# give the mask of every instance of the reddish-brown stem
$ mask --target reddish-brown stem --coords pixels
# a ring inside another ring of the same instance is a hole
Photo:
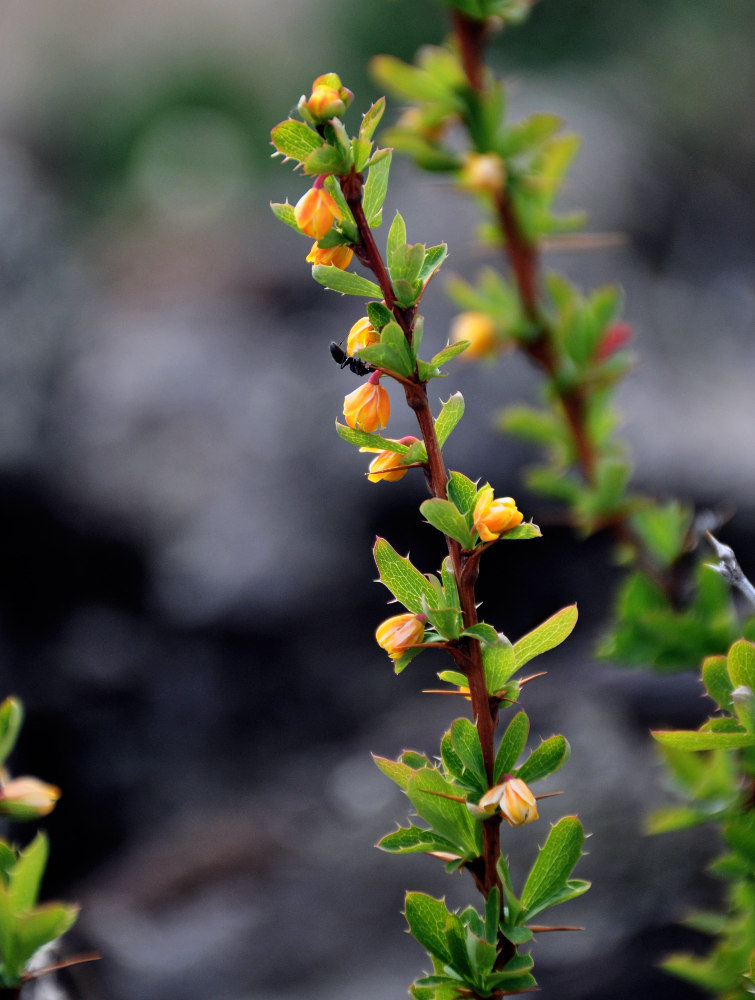
[[[480,55],[487,29],[484,21],[469,18],[459,11],[454,9],[453,15],[454,34],[458,42],[464,70],[471,87],[477,91],[482,91],[484,86],[484,68]]]

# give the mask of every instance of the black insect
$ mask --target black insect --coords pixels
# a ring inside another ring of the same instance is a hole
[[[345,352],[339,344],[331,342],[329,346],[330,353],[334,360],[342,369],[347,367],[356,375],[362,377],[374,371],[374,367],[367,364],[358,358],[350,356]]]

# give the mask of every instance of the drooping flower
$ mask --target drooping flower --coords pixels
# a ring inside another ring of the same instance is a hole
[[[387,619],[376,629],[375,636],[378,643],[388,654],[394,660],[399,658],[410,648],[421,642],[424,636],[424,625],[418,616],[410,613],[405,613]]]
[[[379,383],[380,373],[374,373],[367,382],[345,397],[343,411],[347,423],[350,427],[371,433],[381,429],[386,426],[390,415],[390,400],[387,392]]]
[[[458,314],[453,320],[450,333],[452,342],[469,341],[470,345],[461,357],[470,359],[489,356],[499,344],[495,323],[490,315],[479,311],[467,311]]]
[[[370,464],[367,477],[370,482],[378,482],[382,480],[391,482],[400,480],[410,467],[401,465],[402,454],[389,450],[384,450],[365,448],[359,448],[364,452],[374,451],[378,453]],[[410,445],[419,440],[412,436],[407,436],[399,440],[401,444]]]
[[[9,780],[0,787],[0,815],[4,815],[16,820],[29,820],[45,816],[51,812],[60,796],[60,789],[52,785],[45,783],[35,777],[23,776]]]
[[[335,266],[341,269],[345,269],[351,261],[353,256],[353,250],[347,245],[341,244],[328,248],[321,248],[316,242],[305,259],[313,265]]]
[[[322,175],[316,179],[314,184],[299,200],[293,209],[296,222],[300,230],[316,240],[321,239],[331,228],[334,222],[341,219],[342,213],[335,200],[323,186],[324,179]]]
[[[351,326],[347,340],[347,353],[352,356],[360,353],[360,351],[366,347],[371,346],[380,342],[380,334],[374,329],[368,317],[363,317]]]
[[[473,511],[473,521],[474,527],[483,542],[494,541],[502,534],[519,525],[523,519],[523,515],[517,508],[514,499],[510,497],[495,498],[492,487],[488,485],[481,490]]]
[[[482,812],[491,815],[497,807],[509,825],[516,826],[535,821],[538,817],[537,803],[535,797],[525,782],[521,779],[509,776],[502,783],[491,788],[482,796],[477,805]]]

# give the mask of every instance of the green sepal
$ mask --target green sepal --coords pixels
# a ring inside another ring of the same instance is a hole
[[[459,472],[451,471],[447,487],[448,496],[462,514],[467,515],[473,510],[478,485]],[[453,395],[449,400],[449,404],[454,399]],[[441,420],[442,412],[437,419]]]
[[[386,155],[371,164],[366,182],[363,189],[362,202],[364,213],[370,228],[375,228],[381,224],[382,218],[382,208],[386,197],[391,160],[391,152],[386,150]]]
[[[525,748],[529,732],[529,720],[526,714],[522,709],[511,719],[503,736],[496,755],[494,766],[494,784],[498,784],[506,773],[513,773],[516,763]]]
[[[545,844],[539,851],[537,858],[527,878],[520,900],[527,920],[548,905],[554,905],[548,901],[567,887],[568,877],[581,855],[585,835],[582,826],[576,816],[566,816],[552,827]]]
[[[389,309],[381,302],[371,302],[367,304],[367,313],[370,323],[379,334],[387,324],[393,321],[393,315]]]
[[[401,557],[385,539],[378,538],[374,547],[373,553],[380,575],[380,580],[406,609],[415,614],[423,613],[422,597],[431,605],[435,595],[434,589],[425,576],[416,569],[407,557]]]
[[[414,826],[406,828],[400,827],[395,831],[383,837],[376,846],[385,852],[399,855],[403,854],[441,852],[457,855],[459,850],[456,845],[430,830]]]
[[[452,502],[435,497],[425,501],[420,506],[420,511],[429,523],[443,534],[456,540],[466,550],[473,548],[474,542],[464,517]]]
[[[462,635],[474,638],[480,641],[483,645],[494,646],[500,642],[500,634],[496,631],[494,627],[486,623],[480,622],[465,629]]]
[[[535,657],[547,652],[562,643],[571,633],[576,624],[578,615],[577,606],[573,604],[561,609],[515,643],[513,647],[516,670]]]
[[[692,731],[651,731],[651,736],[663,745],[686,750],[692,750],[735,749],[755,746],[755,733],[742,731],[736,732]]]
[[[458,796],[458,788],[444,778],[439,771],[431,768],[424,768],[410,776],[406,792],[418,815],[443,837],[456,845],[461,855],[466,858],[480,856],[482,852],[482,841],[480,824],[475,823],[465,805],[445,796]]]
[[[271,132],[271,140],[277,151],[287,159],[291,158],[303,163],[312,153],[325,145],[320,135],[307,125],[293,119],[287,119],[274,127]]]
[[[487,778],[482,750],[478,730],[472,722],[465,718],[459,718],[452,723],[451,730],[451,738],[454,749],[466,768],[473,774],[482,790],[487,790]]]
[[[723,655],[715,655],[706,658],[703,662],[702,669],[702,677],[707,693],[720,708],[726,711],[732,711],[731,694],[734,686],[728,671],[727,657]]]
[[[381,97],[374,103],[363,116],[359,131],[359,135],[360,139],[371,140],[378,125],[384,113],[386,105],[385,97]]]
[[[373,298],[382,294],[379,286],[373,282],[353,272],[346,271],[333,265],[325,265],[317,264],[312,267],[312,276],[320,285],[340,293]]]
[[[400,455],[406,455],[410,450],[409,446],[395,440],[384,438],[377,434],[355,429],[336,421],[336,429],[339,436],[344,440],[361,448],[392,451]]]
[[[499,641],[493,646],[484,646],[482,650],[486,687],[488,694],[492,696],[497,694],[504,686],[516,669],[515,656],[515,651],[508,639],[499,635]]]
[[[0,766],[4,763],[14,748],[23,723],[24,713],[22,704],[16,697],[7,697],[0,705]]]
[[[570,753],[569,742],[561,735],[556,735],[544,741],[533,751],[521,767],[517,769],[515,773],[517,777],[528,783],[539,780],[556,771],[568,760]]]

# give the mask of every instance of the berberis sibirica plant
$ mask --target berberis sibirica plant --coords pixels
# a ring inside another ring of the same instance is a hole
[[[538,797],[532,787],[566,763],[570,749],[563,735],[550,736],[524,757],[530,721],[518,702],[525,684],[539,675],[521,676],[527,663],[566,640],[577,620],[576,606],[565,607],[516,642],[479,618],[475,587],[483,554],[494,544],[540,538],[540,529],[524,517],[511,497],[497,495],[493,485],[447,469],[442,448],[464,413],[464,399],[455,392],[433,413],[427,384],[446,374],[443,368],[470,345],[465,339],[422,359],[423,325],[419,302],[446,258],[447,247],[408,242],[404,218],[396,212],[382,253],[375,239],[388,186],[391,150],[376,148],[372,139],[386,105],[382,98],[366,111],[356,134],[350,135],[342,118],[354,97],[335,73],[325,73],[298,102],[298,117],[284,120],[271,131],[274,148],[312,180],[296,202],[272,205],[277,218],[314,242],[307,257],[315,280],[326,288],[365,300],[363,313],[350,330],[345,348],[331,344],[333,357],[362,383],[345,397],[339,436],[360,450],[376,454],[368,468],[369,481],[394,481],[407,474],[422,475],[430,497],[419,505],[420,514],[441,534],[444,551],[437,573],[424,573],[380,537],[373,550],[381,581],[405,611],[387,618],[376,630],[376,639],[399,673],[426,648],[442,649],[452,661],[439,679],[470,705],[470,717],[456,718],[442,736],[438,758],[407,751],[395,761],[376,757],[377,766],[405,791],[418,820],[385,836],[378,846],[395,854],[422,852],[438,860],[450,872],[465,870],[482,897],[481,904],[452,912],[442,900],[420,892],[408,892],[404,910],[410,931],[429,953],[433,968],[410,987],[417,1000],[499,997],[535,988],[528,942],[546,931],[577,929],[543,922],[543,912],[586,891],[590,883],[570,878],[586,836],[576,815],[564,816],[545,833],[538,827]],[[390,399],[383,383],[397,382],[418,425],[418,437],[387,438],[380,433],[390,420]],[[514,837],[530,843],[533,862],[527,873],[510,870],[506,852]],[[474,89],[459,87],[459,101],[477,102]],[[355,259],[371,277],[349,269]]]

